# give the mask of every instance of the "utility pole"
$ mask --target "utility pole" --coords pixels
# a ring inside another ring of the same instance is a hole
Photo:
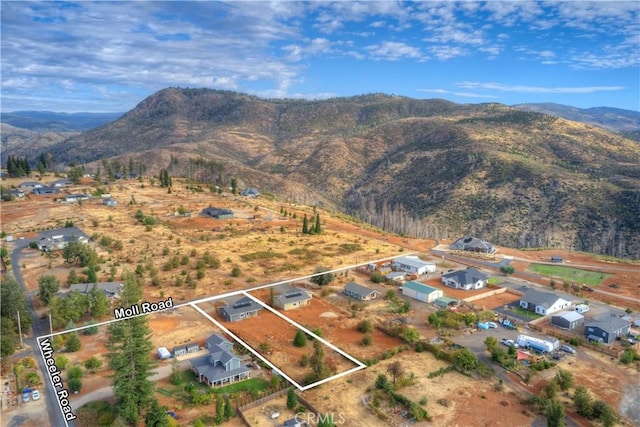
[[[20,340],[21,348],[24,347],[23,339],[21,329],[20,313],[18,309],[17,313],[18,325]]]
[[[52,326],[52,320],[51,313],[49,313],[49,318],[50,330],[50,334],[53,335]]]

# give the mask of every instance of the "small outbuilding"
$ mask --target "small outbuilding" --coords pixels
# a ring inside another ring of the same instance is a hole
[[[551,262],[556,263],[563,263],[563,257],[559,256],[552,256],[551,258]]]
[[[555,326],[563,329],[572,330],[584,324],[584,317],[579,313],[575,311],[566,311],[552,316],[551,320],[551,324]]]
[[[169,351],[166,347],[159,347],[157,350],[158,359],[163,360],[167,359],[171,357],[171,353]]]
[[[345,287],[343,291],[344,294],[355,299],[363,301],[374,299],[379,295],[379,292],[358,284],[354,282],[349,282]]]
[[[423,302],[432,303],[437,299],[443,297],[443,291],[439,289],[423,284],[419,282],[409,281],[404,284],[402,288],[402,294]]]
[[[174,347],[173,350],[174,357],[183,356],[192,353],[197,353],[200,349],[200,345],[196,342],[188,342],[188,343]]]

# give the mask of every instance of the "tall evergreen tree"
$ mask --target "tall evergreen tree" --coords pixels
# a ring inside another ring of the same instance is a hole
[[[107,347],[109,351],[107,358],[109,365],[114,371],[112,378],[112,384],[119,416],[131,425],[137,425],[143,410],[153,406],[153,383],[149,380],[154,366],[151,356],[153,345],[150,340],[151,331],[148,326],[146,316],[138,316],[110,324],[108,328]],[[139,302],[141,295],[141,289],[135,281],[133,274],[126,272],[124,279],[124,286],[120,302],[121,306],[129,306]]]
[[[320,216],[319,213],[316,213],[315,221],[315,225],[314,230],[315,234],[321,234],[322,231],[321,228]]]
[[[308,234],[309,230],[308,223],[308,219],[306,213],[303,218],[302,233],[304,234]]]

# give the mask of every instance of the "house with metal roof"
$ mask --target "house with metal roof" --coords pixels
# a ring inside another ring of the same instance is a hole
[[[216,208],[211,206],[206,208],[202,211],[201,215],[206,216],[217,219],[233,219],[233,211],[226,209]]]
[[[380,294],[379,292],[366,287],[361,285],[354,282],[348,282],[343,291],[344,294],[352,298],[363,301],[374,299]]]
[[[584,317],[579,313],[575,311],[566,311],[552,316],[551,320],[551,324],[555,326],[563,329],[572,330],[584,324]]]
[[[309,305],[312,298],[312,295],[308,292],[299,288],[286,285],[282,285],[277,290],[274,299],[274,303],[275,307],[285,311]]]
[[[118,298],[123,287],[123,284],[119,282],[100,282],[98,283],[88,283],[74,284],[70,285],[69,291],[77,291],[83,294],[88,294],[94,287],[101,291],[109,298]]]
[[[406,273],[404,272],[390,272],[384,275],[385,279],[390,280],[392,280],[399,283],[403,283],[405,281],[406,277]]]
[[[218,309],[218,312],[223,319],[228,322],[236,322],[248,318],[257,316],[259,311],[263,310],[263,306],[258,303],[254,300],[246,296],[241,298],[233,303],[223,306]]]
[[[538,314],[545,315],[551,314],[567,308],[571,305],[571,302],[553,293],[549,293],[535,290],[536,289],[528,289],[522,296],[520,300],[520,307],[536,313]]]
[[[459,270],[442,275],[441,281],[447,286],[458,289],[469,290],[480,289],[486,286],[488,276],[474,268],[469,268],[464,270]]]
[[[211,387],[229,384],[246,379],[250,378],[250,370],[234,352],[232,343],[219,335],[215,334],[206,339],[205,346],[209,352],[208,355],[192,359],[190,361],[192,369],[199,381],[206,384]]]
[[[65,179],[60,179],[55,181],[51,183],[51,186],[56,188],[69,186],[73,185],[73,182],[71,180],[64,178]]]
[[[631,327],[631,323],[623,318],[613,315],[598,319],[585,324],[585,336],[591,341],[601,342],[609,344],[613,342],[616,338],[628,335]]]
[[[19,184],[18,187],[20,189],[24,189],[22,190],[28,189],[32,189],[41,188],[45,185],[39,182],[27,181]]]
[[[259,192],[256,188],[245,188],[247,189],[243,189],[240,194],[243,196],[253,198],[257,197],[261,194]]]
[[[490,254],[494,254],[497,250],[493,244],[474,237],[464,236],[456,241],[450,245],[450,249],[455,250],[459,250],[477,252]]]
[[[443,290],[436,288],[414,281],[410,281],[403,284],[402,289],[402,294],[423,302],[432,303],[437,299],[443,297]]]
[[[52,194],[57,194],[60,192],[59,189],[53,187],[45,186],[39,186],[41,187],[32,188],[34,189],[30,192],[35,195]]]
[[[419,257],[415,256],[403,256],[393,260],[391,265],[394,270],[399,271],[421,275],[428,273],[432,273],[436,271],[436,264],[434,263],[423,261]]]

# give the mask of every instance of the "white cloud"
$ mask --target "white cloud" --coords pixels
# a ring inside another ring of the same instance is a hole
[[[421,52],[419,48],[414,47],[401,42],[386,41],[380,44],[371,45],[366,47],[365,50],[368,51],[372,59],[379,60],[384,60],[397,61],[401,59],[407,58],[420,60],[424,60],[426,59]]]
[[[472,89],[479,89],[492,90],[504,92],[533,93],[544,94],[583,94],[607,91],[618,91],[626,89],[622,86],[588,86],[566,87],[551,87],[520,85],[510,85],[492,82],[485,82],[487,83],[466,81],[455,84],[458,87]]]
[[[422,92],[439,94],[444,95],[451,95],[459,97],[470,98],[486,98],[495,99],[499,97],[492,95],[483,94],[468,92],[463,92],[451,91],[443,89],[417,89],[417,91]]]

